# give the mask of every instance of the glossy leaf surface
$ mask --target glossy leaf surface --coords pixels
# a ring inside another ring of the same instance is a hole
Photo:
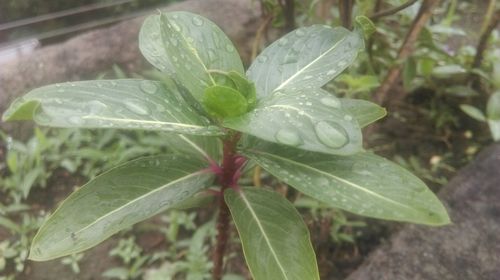
[[[318,270],[315,255],[311,243],[308,229],[298,212],[288,200],[276,192],[259,188],[249,187],[237,192],[231,189],[226,190],[224,194],[225,201],[228,205],[237,228],[242,243],[246,261],[255,280],[288,280],[319,279]]]
[[[70,195],[50,217],[39,230],[33,241],[29,259],[38,261],[47,260],[79,252],[92,247],[115,233],[136,223],[150,217],[183,201],[210,184],[213,176],[202,170],[207,167],[205,162],[185,156],[168,155],[144,158],[132,161],[115,168],[97,177]]]
[[[102,80],[100,81],[87,81],[64,83],[46,86],[36,89],[15,101],[3,116],[4,120],[23,120],[34,119],[38,124],[56,127],[133,129],[154,130],[200,135],[221,135],[219,127],[211,126],[208,120],[198,115],[184,100],[181,96],[180,90],[173,82],[168,85],[153,81],[143,80]]]
[[[281,146],[264,147],[260,150],[248,150],[244,154],[255,161],[265,169],[281,180],[307,195],[334,207],[361,215],[377,218],[433,225],[441,225],[449,223],[449,218],[444,207],[436,197],[420,179],[401,167],[381,157],[368,153],[360,153],[346,157],[342,157],[301,151]]]
[[[493,93],[488,100],[486,110],[488,119],[493,120],[500,121],[500,91],[496,91],[498,92]]]
[[[385,109],[381,107],[374,103],[365,100],[341,98],[342,107],[350,113],[356,120],[361,128],[362,128],[384,117],[387,113]]]
[[[158,69],[162,71],[170,74],[174,74],[174,69],[170,61],[162,40],[161,34],[160,23],[160,15],[153,15],[146,18],[141,28],[139,35],[139,47],[141,52],[148,62],[149,62]]]
[[[225,34],[211,21],[198,15],[186,12],[173,12],[160,14],[160,25],[162,41],[170,62],[172,65],[178,79],[184,87],[186,87],[197,100],[201,101],[205,90],[208,86],[212,86],[216,84],[216,75],[214,75],[208,70],[232,71],[236,71],[240,73],[244,73],[242,63],[238,53],[234,46]]]
[[[302,27],[284,36],[265,49],[256,59],[248,70],[246,75],[255,83],[257,90],[257,96],[261,98],[270,95],[274,90],[289,89],[319,88],[337,76],[353,62],[359,51],[364,48],[363,35],[357,32],[351,32],[344,28],[332,28],[322,25],[315,25],[308,27]]]
[[[260,101],[254,110],[244,115],[234,118],[229,118],[224,121],[224,126],[249,134],[264,140],[296,147],[301,149],[326,153],[343,155],[352,154],[361,150],[362,137],[360,128],[356,120],[348,111],[343,109],[341,100],[319,88],[314,90],[281,90]]]

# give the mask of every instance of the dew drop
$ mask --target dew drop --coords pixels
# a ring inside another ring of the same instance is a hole
[[[203,19],[202,19],[199,17],[193,17],[192,21],[195,26],[202,26],[204,23]]]
[[[340,148],[346,145],[348,141],[347,133],[345,131],[339,124],[329,121],[319,121],[315,126],[315,131],[317,136],[321,143],[322,143],[326,146],[333,148]]]
[[[308,102],[305,103],[306,106],[311,106],[312,104],[312,103],[308,101]]]
[[[208,49],[208,57],[211,62],[215,61],[216,59],[216,54],[214,50],[212,49]]]
[[[70,118],[69,116],[68,122],[73,125],[80,125],[84,124],[84,120],[81,117],[77,116],[71,116]]]
[[[352,121],[353,117],[350,115],[345,115],[344,118],[344,120],[348,121]]]
[[[341,104],[339,100],[335,98],[329,97],[324,97],[320,99],[320,102],[324,105],[335,108],[340,108],[341,106]]]
[[[91,100],[93,101],[89,101],[87,107],[88,105],[89,111],[88,113],[92,115],[95,115],[101,112],[108,107],[107,106],[107,105],[97,100]]]
[[[141,81],[140,86],[141,89],[146,93],[153,94],[157,91],[157,87],[155,83],[154,82],[145,80],[146,81]]]
[[[129,110],[137,114],[142,115],[147,115],[149,112],[149,110],[145,105],[138,103],[134,100],[126,100],[124,104]]]
[[[300,29],[296,30],[295,34],[299,37],[301,37],[305,35],[306,33],[303,29]]]
[[[226,47],[226,51],[231,52],[233,52],[234,51],[234,47],[230,44],[226,44],[225,49]]]
[[[258,57],[258,61],[262,63],[266,62],[268,59],[269,58],[265,55],[261,55]]]
[[[333,75],[338,71],[334,69],[330,70],[326,73],[329,77],[330,76]]]
[[[287,44],[288,43],[288,39],[286,38],[282,38],[278,41],[278,45],[281,46],[283,46]]]
[[[298,146],[302,144],[303,142],[302,138],[299,136],[298,132],[295,131],[290,129],[284,128],[282,129],[281,129],[276,133],[275,138],[278,142],[287,145],[294,146]]]

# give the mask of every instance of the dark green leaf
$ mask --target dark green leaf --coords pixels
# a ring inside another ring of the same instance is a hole
[[[237,192],[231,189],[225,190],[224,197],[229,207],[234,221],[238,230],[243,247],[246,261],[255,280],[290,280],[319,279],[318,269],[314,252],[311,243],[308,230],[301,216],[289,201],[278,193],[268,190],[251,187],[243,188]]]
[[[257,90],[257,97],[262,98],[268,96],[275,90],[290,89],[319,88],[334,78],[350,65],[364,46],[362,35],[357,32],[350,32],[344,28],[332,28],[322,25],[313,26],[300,28],[286,35],[269,46],[257,57],[247,72],[247,76],[255,83]]]
[[[244,115],[234,118],[229,118],[224,121],[225,126],[254,136],[268,141],[296,147],[307,150],[343,155],[355,153],[361,150],[362,137],[359,125],[354,117],[347,110],[343,109],[341,100],[319,88],[314,90],[281,90],[260,101],[254,110]]]
[[[301,151],[294,149],[275,146],[264,147],[260,150],[254,149],[244,152],[245,155],[254,160],[265,169],[281,180],[302,192],[329,205],[364,216],[432,225],[441,225],[449,223],[449,218],[444,207],[436,197],[426,186],[422,181],[401,167],[387,160],[369,153],[360,153],[346,157],[335,156]]]
[[[158,130],[187,134],[208,135],[221,135],[222,133],[219,128],[210,125],[209,121],[199,115],[185,102],[180,93],[181,89],[175,86],[173,82],[167,84],[146,80],[104,80],[100,81],[87,81],[64,83],[41,87],[16,100],[4,114],[3,119],[7,121],[34,119],[38,124],[56,127],[103,128]]]
[[[181,84],[189,90],[196,100],[201,101],[205,90],[208,86],[212,86],[216,84],[216,80],[210,70],[233,71],[244,73],[243,67],[238,53],[232,43],[222,31],[213,23],[207,19],[200,16],[186,12],[174,12],[170,13],[162,13],[160,17],[160,26],[163,45],[177,77]]]
[[[206,162],[185,156],[173,155],[150,157],[132,161],[115,168],[95,178],[68,197],[43,225],[38,232],[33,241],[29,259],[40,261],[52,259],[86,250],[104,240],[115,233],[136,223],[150,217],[183,201],[210,184],[213,178],[212,174],[205,172]]]
[[[174,69],[170,61],[166,50],[163,44],[160,27],[160,15],[154,15],[147,17],[142,26],[139,35],[139,47],[141,52],[146,59],[154,66],[160,70],[167,73],[172,74],[174,73]]]

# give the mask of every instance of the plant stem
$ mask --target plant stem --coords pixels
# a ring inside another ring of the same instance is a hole
[[[236,145],[241,135],[237,133],[230,136],[224,142],[223,147],[223,151],[222,174],[218,177],[221,188],[219,199],[219,210],[216,227],[217,229],[216,245],[213,254],[213,265],[212,278],[215,280],[222,280],[224,260],[223,260],[229,234],[230,211],[224,199],[224,191],[235,184],[235,174],[239,168],[237,161],[238,157],[236,151]]]

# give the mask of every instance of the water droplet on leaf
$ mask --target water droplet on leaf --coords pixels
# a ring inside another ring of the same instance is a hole
[[[193,17],[192,21],[195,26],[202,26],[204,23],[203,19],[202,19],[199,17]]]
[[[126,100],[125,102],[125,106],[131,111],[137,114],[141,115],[145,115],[149,114],[149,108],[148,108],[144,105],[137,102],[139,101],[131,100]]]
[[[293,130],[284,128],[285,129],[281,129],[276,133],[275,137],[278,142],[287,145],[293,146],[297,146],[302,145],[303,141],[298,132]]]
[[[153,94],[157,91],[157,87],[155,83],[151,81],[143,80],[145,81],[141,81],[140,86],[141,89],[146,93]]]
[[[333,148],[340,148],[346,145],[348,141],[347,133],[345,131],[339,124],[329,121],[321,121],[315,125],[315,131],[317,136],[321,143],[322,143],[326,146]]]
[[[324,97],[320,99],[320,102],[324,105],[335,108],[340,108],[341,106],[341,104],[339,100],[335,98],[331,97]]]

